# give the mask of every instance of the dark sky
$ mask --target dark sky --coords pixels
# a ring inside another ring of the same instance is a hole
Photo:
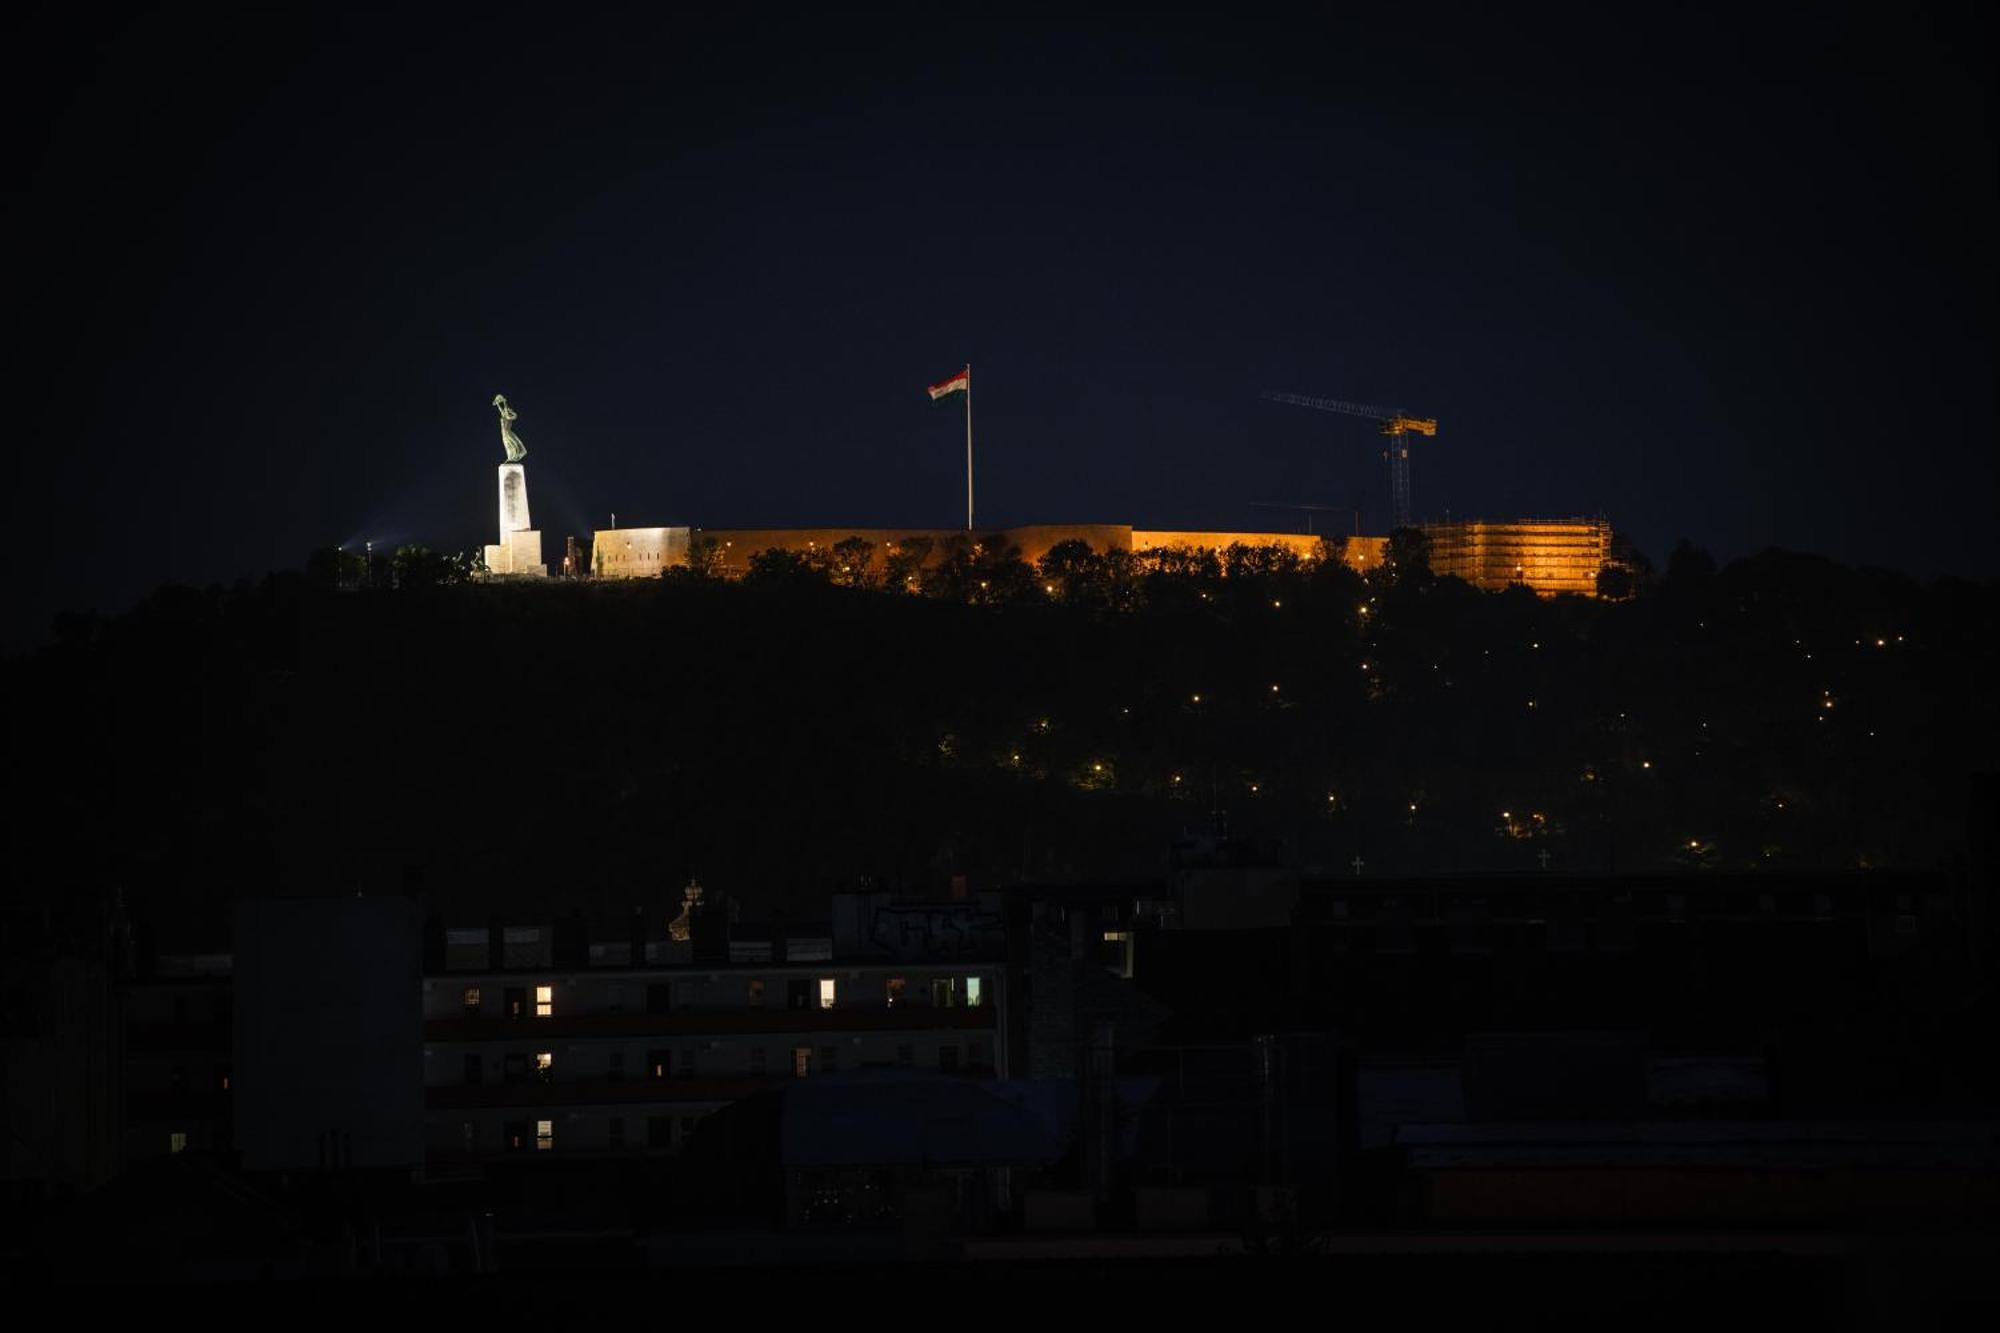
[[[16,18],[7,45],[17,466],[8,484],[8,643],[35,641],[58,606],[117,609],[161,580],[224,581],[298,563],[312,545],[369,538],[461,548],[491,539],[496,391],[513,399],[548,552],[617,512],[626,524],[955,524],[962,516],[962,423],[922,388],[973,362],[982,519],[1242,528],[1291,522],[1248,501],[1361,504],[1369,531],[1386,523],[1384,468],[1367,424],[1258,402],[1266,387],[1408,406],[1442,421],[1414,464],[1419,516],[1606,514],[1657,559],[1684,533],[1726,558],[1776,544],[1916,572],[1994,576],[1992,59],[1982,34],[1911,6],[1849,21],[1806,10],[1511,18],[1397,7],[1397,17],[999,19],[576,16],[567,5],[433,17],[414,6],[390,14]]]

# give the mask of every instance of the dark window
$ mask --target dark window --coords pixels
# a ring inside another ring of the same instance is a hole
[[[910,1068],[914,1066],[914,1046],[909,1043],[902,1043],[897,1046],[897,1065],[904,1068]]]
[[[504,1058],[503,1069],[504,1082],[513,1083],[527,1082],[531,1065],[529,1057],[526,1053],[515,1052],[507,1054]]]
[[[671,1012],[672,988],[669,982],[647,984],[647,1013],[654,1015],[662,1015]]]
[[[509,1152],[532,1151],[535,1145],[535,1123],[527,1120],[505,1121],[503,1137],[505,1150]]]
[[[609,1120],[608,1129],[608,1142],[610,1147],[614,1149],[623,1149],[625,1141],[625,1120],[621,1117],[613,1117]]]
[[[612,1051],[609,1056],[607,1077],[613,1081],[618,1081],[623,1079],[625,1073],[624,1064],[624,1053],[620,1051]]]
[[[806,978],[795,978],[787,982],[787,998],[788,1008],[795,1010],[804,1010],[812,1007],[812,981]]]
[[[647,1142],[650,1149],[670,1149],[673,1145],[673,1117],[662,1115],[647,1116]]]
[[[959,1066],[959,1049],[957,1045],[948,1043],[939,1047],[939,1068],[941,1072],[955,1072]]]
[[[469,1085],[476,1085],[483,1082],[483,1070],[482,1057],[478,1054],[466,1054],[464,1058],[464,1082]]]
[[[671,1076],[673,1068],[671,1051],[666,1048],[649,1051],[647,1059],[648,1067],[648,1077],[655,1079],[664,1079]]]
[[[823,1072],[833,1072],[837,1070],[839,1049],[837,1046],[829,1045],[820,1048],[820,1065]]]
[[[510,1019],[518,1019],[527,1016],[528,993],[525,987],[511,987],[504,990],[505,1008],[505,1016]]]

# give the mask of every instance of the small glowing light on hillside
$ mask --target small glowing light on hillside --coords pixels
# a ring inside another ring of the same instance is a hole
[[[1511,811],[1503,810],[1502,815],[1503,819],[1511,819]]]
[[[1020,753],[1016,752],[1011,754],[1010,755],[1010,762],[1017,765],[1020,763],[1021,758]]]
[[[1537,701],[1532,699],[1527,701],[1527,706],[1529,709],[1533,709],[1537,707]]]
[[[1409,811],[1414,812],[1418,809],[1417,804],[1413,802],[1408,805]]]
[[[1182,776],[1176,773],[1170,776],[1170,785],[1179,785],[1182,781]]]
[[[1103,770],[1103,764],[1100,762],[1093,762],[1092,767],[1093,772],[1101,773]]]
[[[1365,603],[1358,606],[1358,613],[1363,616],[1370,614],[1370,607]]]
[[[1878,648],[1886,646],[1886,640],[1879,637],[1876,641],[1876,645]]]
[[[1045,592],[1052,594],[1056,591],[1054,583],[1045,583],[1044,586]]]
[[[1271,605],[1275,609],[1281,608],[1282,604],[1281,600],[1274,599]]]
[[[1273,694],[1278,693],[1280,688],[1278,684],[1274,683],[1270,685],[1270,690]]]
[[[1641,765],[1642,769],[1650,769],[1651,766],[1650,761],[1646,761],[1642,760]]]
[[[1257,794],[1260,790],[1259,784],[1253,783],[1249,787],[1250,794]]]
[[[1198,693],[1191,695],[1191,701],[1196,704],[1199,704],[1202,700],[1202,696]]]

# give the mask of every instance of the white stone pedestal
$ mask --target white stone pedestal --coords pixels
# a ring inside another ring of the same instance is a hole
[[[488,573],[546,578],[546,566],[542,558],[541,533],[531,527],[525,468],[520,462],[501,463],[498,468],[499,542],[485,546],[485,559]]]

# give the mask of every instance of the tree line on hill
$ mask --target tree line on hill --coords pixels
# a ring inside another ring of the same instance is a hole
[[[1157,877],[1175,840],[1225,831],[1315,873],[1405,873],[1939,865],[1965,853],[1967,782],[1994,762],[1995,587],[1948,579],[1929,584],[1776,550],[1720,568],[1685,543],[1630,601],[1483,592],[1429,572],[1416,534],[1399,534],[1383,567],[1366,572],[1280,550],[1100,554],[1068,542],[1031,566],[1005,546],[951,542],[927,551],[765,552],[734,582],[701,557],[655,581],[479,583],[463,563],[403,552],[359,582],[335,560],[231,588],[164,588],[118,617],[64,617],[47,647],[4,663],[17,761],[10,776],[22,840],[39,870],[15,894],[107,893],[212,918],[241,892],[425,888],[449,914],[605,912],[672,903],[690,876],[756,905],[811,914],[837,886]]]

